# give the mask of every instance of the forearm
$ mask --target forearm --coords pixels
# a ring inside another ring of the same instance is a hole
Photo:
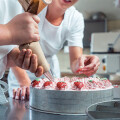
[[[7,30],[7,25],[6,24],[2,25],[4,24],[0,24],[0,45],[8,45],[12,44],[12,42],[10,38],[10,34],[8,28]]]
[[[22,69],[16,66],[17,67],[13,67],[11,68],[16,78],[20,84],[21,87],[26,86],[30,86],[31,82],[31,81],[25,70]]]
[[[82,56],[83,52],[83,49],[79,47],[69,47],[69,51],[70,61],[70,66],[73,73],[75,72],[74,68],[76,67],[74,67],[77,63],[75,62],[77,62],[79,57]]]

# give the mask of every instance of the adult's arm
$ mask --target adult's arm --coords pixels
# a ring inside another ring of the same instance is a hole
[[[0,45],[20,45],[26,43],[33,42],[31,41],[36,41],[40,40],[39,32],[38,28],[38,24],[40,21],[39,17],[36,15],[31,14],[26,12],[27,13],[23,13],[16,16],[10,21],[6,24],[0,24]]]

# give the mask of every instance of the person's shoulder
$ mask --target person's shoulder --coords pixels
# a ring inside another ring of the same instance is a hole
[[[69,28],[72,28],[76,26],[82,26],[84,23],[84,19],[82,13],[81,13],[77,10],[76,9],[76,8],[72,6],[73,7],[71,7],[66,10],[65,17],[65,21],[68,21],[66,23]]]
[[[70,19],[78,20],[79,18],[79,20],[84,18],[83,17],[82,13],[81,13],[73,6],[67,9],[65,15],[66,13],[66,16]]]

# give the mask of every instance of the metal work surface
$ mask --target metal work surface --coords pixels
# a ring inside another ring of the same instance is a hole
[[[114,101],[102,102],[104,103],[99,103],[92,105],[87,109],[87,113],[90,119],[93,120],[120,120],[120,99],[119,101],[117,100],[112,100]]]
[[[49,114],[37,111],[35,111],[30,109],[29,110],[27,106],[29,105],[29,102],[27,101],[14,100],[11,98],[8,99],[9,103],[2,105],[0,105],[0,120],[89,120],[86,115],[65,115],[53,114]]]

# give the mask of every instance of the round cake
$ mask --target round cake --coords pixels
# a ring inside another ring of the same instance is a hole
[[[62,78],[55,78],[54,81],[49,81],[47,78],[43,79],[38,78],[31,83],[30,92],[30,106],[36,109],[38,109],[46,112],[55,113],[75,114],[78,114],[85,113],[85,109],[92,104],[95,103],[111,100],[113,99],[113,87],[109,80],[105,78],[100,78],[102,79],[95,77],[94,79],[93,77],[85,78],[74,77],[72,78],[64,77]]]

